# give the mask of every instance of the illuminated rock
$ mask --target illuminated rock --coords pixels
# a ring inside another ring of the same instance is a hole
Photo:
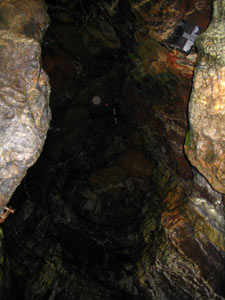
[[[37,159],[42,149],[50,119],[50,112],[48,104],[50,90],[48,82],[48,78],[41,66],[41,50],[40,43],[43,35],[49,23],[49,19],[46,10],[45,5],[43,1],[17,0],[3,0],[0,4],[0,118],[1,122],[0,131],[0,208],[6,205],[14,191],[26,173],[26,171]]]
[[[201,35],[197,42],[197,46],[199,51],[199,56],[194,78],[194,84],[189,107],[190,131],[190,138],[185,146],[186,153],[192,165],[196,167],[200,173],[204,175],[215,190],[221,193],[225,193],[225,105],[225,42],[224,37],[225,31],[224,24],[220,21],[224,19],[225,11],[225,1],[216,0],[214,3],[213,17],[210,25],[204,34]]]

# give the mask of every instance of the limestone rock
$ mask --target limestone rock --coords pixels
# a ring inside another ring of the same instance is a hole
[[[190,130],[190,140],[186,143],[185,148],[188,157],[193,165],[197,168],[199,172],[205,176],[214,189],[221,193],[225,193],[225,152],[224,154],[225,145],[225,57],[224,27],[221,21],[225,13],[225,1],[214,1],[214,8],[212,21],[205,33],[200,36],[197,44],[199,51],[199,56],[194,78],[194,85],[189,106]]]
[[[30,1],[26,0],[8,1],[3,0],[0,4],[0,118],[1,122],[0,131],[0,207],[5,206],[16,188],[24,176],[28,167],[34,164],[40,153],[45,139],[50,119],[50,112],[48,104],[50,90],[48,82],[48,78],[41,66],[41,49],[40,45],[41,39],[49,23],[49,19],[43,1]]]

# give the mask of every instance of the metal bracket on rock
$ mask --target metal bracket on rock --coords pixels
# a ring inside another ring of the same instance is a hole
[[[196,38],[201,34],[202,30],[200,26],[188,23],[183,20],[179,21],[179,22],[172,35],[169,39],[165,41],[167,45],[187,55],[190,53],[194,45]]]

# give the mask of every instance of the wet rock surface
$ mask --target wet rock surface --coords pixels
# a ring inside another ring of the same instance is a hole
[[[49,124],[50,118],[50,114],[48,103],[50,90],[47,76],[40,65],[41,55],[41,39],[50,21],[43,2],[27,1],[1,1],[0,8],[0,105],[0,118],[1,122],[0,133],[0,151],[1,155],[0,166],[0,212],[2,215],[2,210],[25,175],[28,168],[35,163],[42,149]]]
[[[183,148],[188,130],[187,112],[196,55],[195,48],[188,57],[162,45],[162,29],[167,37],[181,16],[201,15],[201,24],[209,22],[209,9],[205,1],[172,1],[101,1],[87,2],[58,1],[57,7],[48,2],[52,22],[43,40],[43,65],[49,75],[52,91],[50,104],[53,112],[53,118],[44,149],[37,164],[31,168],[11,201],[16,210],[4,225],[4,247],[8,264],[8,299],[83,299],[88,300],[145,299],[164,300],[197,299],[225,299],[224,282],[224,200],[221,194],[213,190],[202,175],[193,171],[184,154]],[[164,21],[169,16],[174,19],[173,23]],[[155,19],[148,17],[149,10]],[[150,28],[145,20],[152,21]]]

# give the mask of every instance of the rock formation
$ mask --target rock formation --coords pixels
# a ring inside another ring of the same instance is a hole
[[[13,1],[1,1],[0,6],[0,110],[0,118],[1,122],[0,133],[0,205],[0,212],[2,213],[4,208],[15,190],[25,175],[27,170],[37,159],[41,152],[49,124],[50,118],[50,113],[48,103],[50,90],[48,82],[48,78],[42,68],[41,61],[41,48],[40,44],[43,35],[49,23],[49,17],[47,16],[44,2],[23,0]]]
[[[200,173],[204,175],[215,190],[221,193],[225,193],[225,113],[225,46],[224,35],[225,31],[223,21],[225,13],[225,1],[214,1],[213,14],[210,25],[197,41],[197,46],[199,54],[197,64],[195,71],[193,89],[189,106],[190,130],[188,141],[185,146],[187,155],[193,165],[198,169]]]

